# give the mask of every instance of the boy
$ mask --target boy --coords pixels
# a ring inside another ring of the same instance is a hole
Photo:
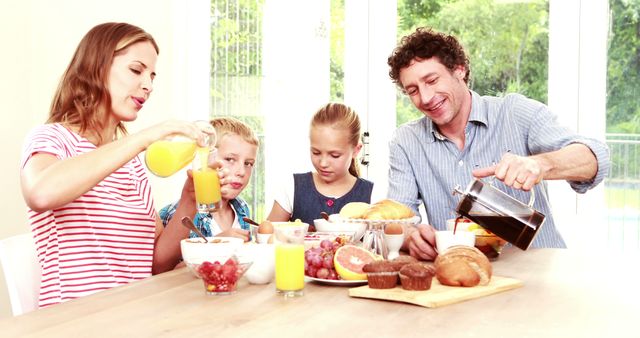
[[[209,121],[217,133],[217,159],[222,161],[223,167],[227,172],[228,183],[224,184],[221,188],[222,197],[220,210],[210,214],[197,213],[194,222],[197,227],[206,237],[221,236],[242,238],[245,242],[249,240],[249,224],[244,221],[242,217],[250,217],[247,203],[238,196],[247,185],[250,179],[256,159],[259,142],[255,134],[248,125],[232,117],[219,117]],[[177,202],[165,206],[159,213],[163,224],[167,224],[177,208]],[[191,232],[189,237],[198,237],[195,233]]]

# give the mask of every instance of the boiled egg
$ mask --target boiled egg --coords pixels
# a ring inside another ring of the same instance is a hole
[[[385,230],[384,229],[385,234],[394,235],[398,235],[403,233],[403,228],[401,224],[395,223],[390,223],[386,225]]]
[[[274,229],[273,225],[270,221],[266,220],[262,222],[261,222],[258,228],[258,233],[261,234],[272,234],[274,233]]]

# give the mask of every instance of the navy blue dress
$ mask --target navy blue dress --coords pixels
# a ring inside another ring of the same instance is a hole
[[[371,203],[371,196],[373,188],[373,182],[367,180],[359,177],[350,191],[344,195],[338,198],[328,197],[322,194],[316,189],[311,172],[304,173],[294,174],[294,200],[291,221],[298,219],[310,225],[310,232],[314,219],[320,218],[320,212],[324,211],[329,214],[334,214],[339,212],[343,206],[350,202],[362,202]]]

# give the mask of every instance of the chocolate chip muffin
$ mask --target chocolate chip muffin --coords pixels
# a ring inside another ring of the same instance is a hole
[[[394,266],[390,261],[384,260],[379,260],[367,264],[363,266],[363,272],[366,272],[369,287],[373,289],[388,289],[393,288],[396,286],[398,278],[398,273]]]
[[[391,262],[396,269],[396,271],[399,271],[403,266],[411,263],[415,263],[420,262],[415,257],[407,255],[401,255],[391,260]]]
[[[408,290],[415,290],[420,291],[425,290],[429,290],[431,286],[432,280],[435,274],[435,270],[432,266],[420,263],[411,263],[402,267],[399,272],[400,281],[403,289]]]

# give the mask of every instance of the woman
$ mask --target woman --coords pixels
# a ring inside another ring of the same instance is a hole
[[[196,208],[191,177],[187,177],[183,186],[180,206],[174,219],[165,229],[157,216],[146,171],[137,155],[153,142],[173,134],[181,134],[197,140],[204,146],[204,138],[211,130],[202,131],[192,122],[169,121],[155,125],[134,134],[127,134],[124,123],[135,120],[153,89],[158,47],[153,37],[140,28],[124,23],[105,23],[92,28],[81,41],[59,84],[52,102],[47,123],[37,127],[26,138],[21,165],[21,187],[28,209],[30,225],[36,241],[42,272],[40,308],[148,277],[152,274],[172,269],[179,260],[179,239],[187,237],[189,231],[178,223],[183,216],[194,216]]]

